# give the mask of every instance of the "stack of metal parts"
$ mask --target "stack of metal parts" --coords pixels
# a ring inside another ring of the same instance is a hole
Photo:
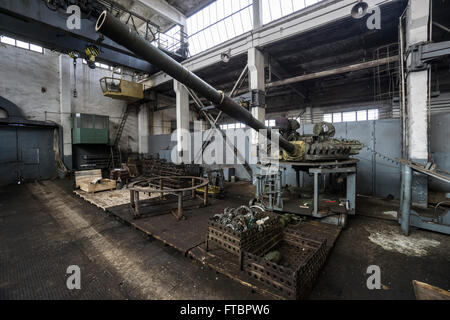
[[[124,183],[128,183],[128,182],[130,178],[130,174],[128,170],[123,168],[119,169],[114,169],[110,171],[110,179],[118,181],[119,180],[123,182]]]
[[[237,208],[226,208],[223,213],[217,214],[210,218],[209,222],[206,245],[207,252],[212,244],[234,255],[239,257],[239,263],[242,270],[242,252],[253,247],[257,247],[263,244],[271,238],[281,233],[282,228],[278,220],[278,215],[265,211],[261,208],[257,206],[248,207],[242,206]]]
[[[171,176],[175,177],[188,176],[187,168],[183,165],[178,165],[170,163],[163,159],[149,158],[143,160],[143,165],[142,169],[144,178],[145,177],[153,178],[158,177],[167,177]],[[170,188],[177,189],[185,188],[190,186],[188,180],[180,179],[164,179],[165,183],[164,187]]]
[[[265,227],[265,223],[270,219],[269,215],[264,213],[259,207],[253,207],[241,206],[237,208],[225,208],[223,213],[214,215],[211,219],[215,222],[230,229],[239,234],[253,228],[257,228],[259,232],[263,231]]]
[[[143,174],[145,177],[166,176],[187,176],[186,167],[183,165],[178,165],[170,163],[163,159],[149,158],[143,160]]]

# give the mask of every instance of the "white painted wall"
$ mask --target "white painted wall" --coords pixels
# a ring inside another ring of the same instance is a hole
[[[61,60],[63,65],[61,74],[59,54],[47,50],[42,54],[3,44],[0,44],[0,95],[18,105],[27,119],[34,120],[43,120],[53,121],[59,124],[63,123],[64,131],[69,130],[64,119],[67,115],[61,114],[61,110],[69,110],[73,113],[82,113],[106,115],[110,116],[110,135],[111,141],[114,139],[118,125],[126,103],[118,100],[114,100],[103,96],[99,81],[103,76],[112,76],[110,71],[99,68],[92,70],[79,59],[77,66],[77,85],[78,97],[74,98],[72,94],[73,82],[73,69],[72,60],[64,55]],[[137,113],[133,110],[129,115],[120,143],[121,149],[138,152],[139,142]],[[61,94],[60,85],[60,75],[63,77],[61,82],[64,94]],[[70,80],[66,78],[68,72]],[[44,87],[46,92],[41,92]],[[66,94],[70,91],[70,97]],[[68,70],[67,62],[70,66]]]

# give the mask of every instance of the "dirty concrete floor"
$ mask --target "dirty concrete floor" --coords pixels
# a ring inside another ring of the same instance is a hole
[[[149,238],[131,227],[117,221],[106,213],[72,195],[70,180],[38,182],[0,188],[0,299],[263,299],[267,298],[211,270],[203,267],[155,239]],[[413,229],[411,237],[403,237],[388,205],[378,206],[361,205],[364,211],[349,220],[348,226],[341,234],[310,296],[311,299],[414,299],[412,280],[417,280],[450,290],[450,240],[449,236]],[[79,265],[82,272],[82,290],[69,291],[66,286],[66,270],[69,265]],[[369,265],[378,265],[381,270],[382,290],[367,290],[366,281],[369,276],[366,271]],[[239,185],[241,195],[245,186]],[[359,199],[367,203],[367,199]]]
[[[44,181],[0,188],[0,299],[262,299],[266,298],[211,270],[206,270],[177,251],[116,220],[103,211],[74,196],[71,191],[71,183],[58,181]],[[66,284],[66,270],[69,265],[78,265],[81,270],[81,290],[68,290]]]

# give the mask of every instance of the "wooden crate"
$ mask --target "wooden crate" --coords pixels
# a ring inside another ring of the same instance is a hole
[[[79,171],[75,172],[75,182],[76,188],[80,188],[82,190],[86,192],[91,193],[99,192],[107,190],[112,190],[116,189],[116,181],[108,179],[102,179],[102,175],[101,170],[93,170]],[[99,183],[92,183],[93,181],[101,179]]]

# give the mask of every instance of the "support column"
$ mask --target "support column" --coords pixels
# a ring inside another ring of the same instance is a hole
[[[253,0],[253,29],[257,29],[263,25],[262,16],[263,18],[262,7],[262,0]]]
[[[152,134],[155,135],[160,135],[165,133],[164,130],[163,115],[162,111],[153,111],[152,118]]]
[[[138,127],[139,149],[139,153],[142,154],[148,154],[149,151],[148,138],[150,134],[149,125],[150,110],[150,106],[147,104],[143,104],[139,107],[138,116]]]
[[[256,48],[250,48],[248,51],[249,84],[250,91],[259,91],[265,94],[265,65],[264,54]],[[257,119],[263,123],[265,122],[265,105],[256,105],[251,108],[252,116]],[[256,160],[258,156],[256,147],[259,141],[258,132],[252,130],[251,149],[251,154],[252,162]]]
[[[189,144],[188,142],[190,138],[187,133],[189,133],[190,116],[189,111],[189,94],[187,88],[181,83],[175,80],[174,81],[174,90],[176,94],[176,108],[177,130],[177,145],[178,157],[184,157],[186,160],[188,155],[187,153],[191,150],[188,149]]]
[[[73,85],[71,81],[71,75],[73,72],[72,65],[73,67],[73,60],[66,55],[59,55],[59,80],[60,102],[60,124],[63,128],[63,148],[64,156],[63,161],[68,169],[73,169],[72,156],[72,123],[71,119],[72,107],[72,91]]]
[[[428,73],[428,69],[423,71],[410,72],[407,77],[407,111],[408,117],[407,122],[408,142],[408,157],[413,161],[424,163],[428,162],[428,114],[427,110],[428,104],[428,84],[429,80]],[[429,12],[430,0],[410,0],[407,16],[406,33],[406,42],[408,47],[421,42],[428,41],[429,31]],[[419,173],[414,173],[413,182],[413,189],[412,200],[414,205],[418,205],[422,207],[427,207],[428,199],[428,187],[427,176]]]
[[[309,123],[307,124],[313,123],[313,116],[312,107],[306,107],[305,109],[304,120],[305,118],[305,123]]]

